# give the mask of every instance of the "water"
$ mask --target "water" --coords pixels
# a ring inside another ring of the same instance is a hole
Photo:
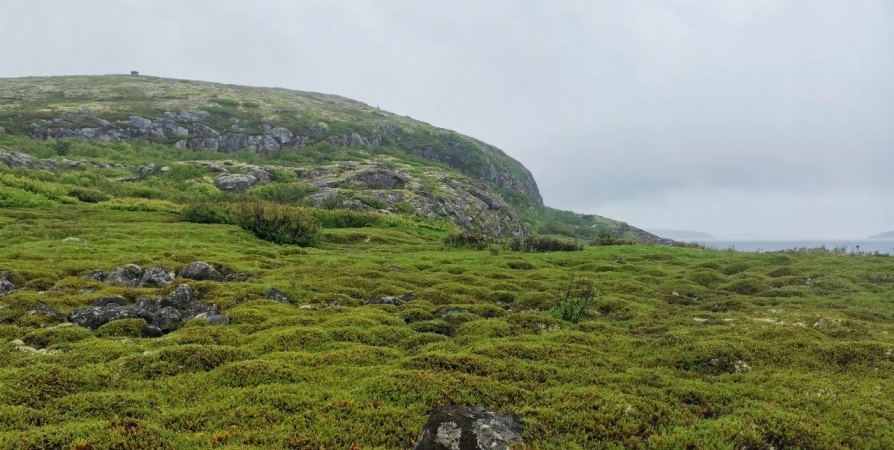
[[[691,241],[709,248],[723,250],[731,249],[746,252],[769,252],[805,248],[817,248],[824,247],[831,250],[841,248],[850,253],[862,252],[871,253],[877,252],[894,255],[894,240],[809,240],[803,241],[729,240],[698,240]]]

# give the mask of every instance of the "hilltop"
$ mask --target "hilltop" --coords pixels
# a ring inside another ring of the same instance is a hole
[[[871,236],[866,239],[871,240],[894,240],[894,231],[889,231],[891,232],[887,232],[872,236]]]
[[[560,214],[545,207],[536,182],[528,169],[496,147],[464,135],[339,96],[275,88],[252,87],[141,76],[99,76],[37,77],[0,80],[0,129],[10,136],[26,136],[33,139],[78,139],[103,143],[125,142],[160,145],[194,152],[183,159],[219,159],[221,154],[245,161],[244,154],[261,156],[282,165],[303,167],[316,202],[344,194],[345,188],[357,195],[378,198],[377,204],[393,212],[414,212],[425,217],[445,217],[461,228],[493,235],[517,235],[559,228],[570,237],[589,239],[601,231],[643,242],[662,242],[658,237],[621,222],[594,215]]]

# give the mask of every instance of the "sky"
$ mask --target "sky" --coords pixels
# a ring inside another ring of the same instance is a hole
[[[0,0],[0,77],[120,73],[136,70],[151,75],[324,92],[345,96],[484,140],[502,149],[532,170],[547,205],[614,218],[644,228],[699,230],[727,239],[786,239],[859,238],[894,229],[894,4],[889,0],[448,0],[216,0]]]

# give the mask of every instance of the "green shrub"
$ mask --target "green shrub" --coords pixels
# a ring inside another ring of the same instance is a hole
[[[258,238],[279,244],[290,244],[302,246],[312,246],[317,242],[318,234],[323,227],[320,222],[309,209],[264,202],[251,202],[240,205],[236,212],[236,223],[242,228],[255,234]]]
[[[205,183],[196,183],[190,185],[187,191],[190,197],[197,198],[205,199],[217,197],[220,195],[221,191],[215,186],[211,184]]]
[[[522,238],[513,238],[509,244],[509,248],[514,251],[523,252],[554,252],[561,251],[565,252],[574,251],[579,251],[583,249],[578,242],[565,239],[561,239],[545,236],[531,236]]]
[[[261,200],[276,202],[286,204],[297,205],[302,203],[311,194],[316,190],[302,183],[271,183],[262,185],[252,188],[249,192],[250,195]]]
[[[572,274],[558,304],[552,311],[552,315],[557,318],[566,321],[574,323],[578,323],[583,316],[588,310],[595,295],[595,291],[594,287],[591,283],[577,281]]]
[[[589,243],[589,245],[594,246],[632,245],[637,242],[624,238],[618,231],[602,227],[598,230],[594,238]]]
[[[490,245],[495,243],[495,239],[492,237],[481,233],[465,231],[463,232],[450,234],[444,237],[443,241],[446,246],[450,247],[480,250],[487,249]]]
[[[364,196],[355,196],[354,199],[358,200],[363,204],[369,207],[379,210],[387,209],[389,207],[388,203],[377,198]]]
[[[79,187],[75,187],[68,190],[68,195],[79,200],[79,201],[89,203],[97,203],[110,200],[110,196],[101,191],[94,189]]]
[[[209,201],[205,202],[191,203],[183,208],[181,215],[185,221],[195,223],[218,224],[236,224],[235,214],[236,206],[232,203]]]
[[[354,228],[373,227],[383,225],[384,217],[382,214],[371,212],[363,212],[344,209],[324,210],[326,209],[312,209],[313,216],[326,228]]]

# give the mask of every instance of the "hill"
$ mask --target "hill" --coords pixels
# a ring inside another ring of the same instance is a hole
[[[674,240],[685,241],[708,240],[716,239],[712,234],[700,231],[686,230],[658,229],[653,229],[647,229],[648,232],[661,237]]]
[[[314,169],[303,171],[318,203],[349,189],[360,195],[376,198],[394,212],[411,208],[424,217],[445,217],[465,229],[496,235],[528,234],[547,221],[543,202],[534,178],[525,167],[494,146],[464,135],[339,96],[274,88],[263,88],[138,76],[111,76],[96,76],[0,79],[0,127],[6,134],[43,140],[72,138],[98,142],[125,142],[161,145],[194,151],[183,156],[190,159],[220,158],[209,153],[262,156],[279,164]],[[586,227],[575,226],[584,240],[603,228],[637,241],[662,242],[655,236],[617,221],[593,216]]]
[[[894,240],[894,231],[891,231],[868,237],[867,239],[870,240]]]

